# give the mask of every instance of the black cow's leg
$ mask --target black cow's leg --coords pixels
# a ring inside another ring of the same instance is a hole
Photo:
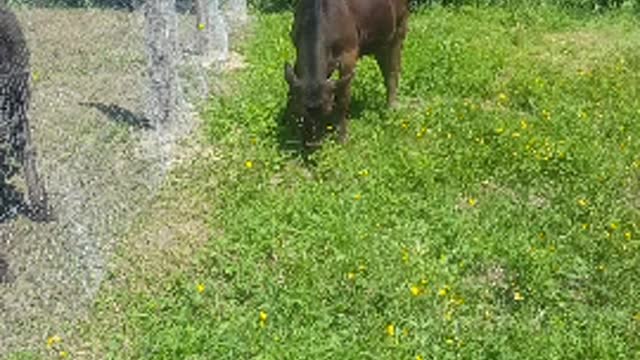
[[[350,79],[336,89],[336,99],[337,107],[336,112],[338,127],[338,139],[341,144],[347,143],[348,138],[348,111],[351,100],[351,90],[352,76]],[[353,73],[358,58],[357,51],[347,52],[342,58],[341,64],[340,77],[343,78]]]
[[[403,48],[403,44],[407,31],[407,22],[405,18],[398,27],[396,35],[390,45],[376,54],[376,59],[382,73],[387,91],[387,105],[391,107],[395,106],[397,99],[397,91],[401,69],[401,53]]]
[[[396,96],[394,94],[395,90],[392,90],[391,71],[391,50],[388,48],[384,48],[374,55],[375,57],[383,77],[385,83],[385,87],[387,91],[387,104],[391,106],[392,98]]]

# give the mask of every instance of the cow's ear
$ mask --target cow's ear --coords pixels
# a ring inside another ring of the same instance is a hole
[[[290,86],[295,87],[298,83],[298,79],[292,67],[289,63],[285,63],[284,69],[285,71],[285,78],[289,84]]]

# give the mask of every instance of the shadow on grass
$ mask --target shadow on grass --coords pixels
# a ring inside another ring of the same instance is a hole
[[[89,102],[81,102],[80,105],[93,108],[101,112],[108,117],[111,121],[140,129],[146,130],[153,129],[153,127],[149,119],[141,115],[136,114],[129,110],[115,104],[110,104],[106,105],[101,103]]]
[[[35,209],[33,209],[25,202],[23,193],[19,191],[14,185],[0,182],[0,223],[11,221],[20,215],[27,217],[31,221],[42,223],[51,221],[55,219],[49,208],[44,213]]]
[[[24,203],[23,196],[13,185],[8,184],[0,183],[0,223],[6,222],[11,220],[18,216],[19,214],[24,213],[24,209],[26,208],[26,204]]]
[[[0,284],[4,284],[12,282],[12,278],[9,267],[9,263],[8,262],[2,254],[0,254]]]

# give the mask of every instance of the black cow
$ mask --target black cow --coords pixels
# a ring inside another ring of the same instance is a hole
[[[30,210],[33,215],[39,218],[45,217],[47,210],[47,196],[36,169],[36,153],[32,143],[27,113],[30,95],[29,84],[29,53],[23,33],[14,13],[4,7],[0,7],[0,190],[4,187],[6,182],[16,170],[15,162],[22,167],[27,188]]]
[[[361,56],[374,55],[383,75],[387,90],[387,101],[390,106],[395,104],[401,61],[401,52],[406,35],[409,15],[408,0],[299,0],[295,12],[295,17],[291,36],[296,48],[297,58],[294,68],[285,63],[285,77],[289,85],[289,111],[295,116],[302,119],[304,142],[306,146],[316,146],[330,116],[334,115],[337,121],[339,141],[343,143],[347,140],[347,113],[350,103],[350,89],[357,61]],[[339,72],[340,78],[333,81],[331,77],[335,70]]]

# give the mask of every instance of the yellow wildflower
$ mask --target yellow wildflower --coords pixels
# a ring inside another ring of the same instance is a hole
[[[605,269],[606,268],[605,265],[601,264],[600,263],[597,267],[597,270],[603,272]]]
[[[446,340],[446,344],[448,345],[452,345],[454,344],[454,340],[450,338]]]
[[[196,287],[197,292],[199,293],[203,293],[205,290],[205,285],[201,283],[199,283]]]
[[[448,291],[448,286],[445,285],[445,286],[439,289],[438,291],[438,295],[442,297],[446,296]]]
[[[415,360],[425,360],[423,359],[425,358],[420,355],[416,355],[416,356]]]
[[[409,260],[409,251],[407,249],[403,249],[402,252],[402,258],[403,262],[408,262]]]
[[[268,319],[268,316],[267,312],[261,310],[259,314],[259,318],[260,324],[261,327],[265,327]]]
[[[361,194],[357,193],[359,194],[355,194],[354,196],[354,200],[358,201],[361,200],[362,197]]]
[[[34,82],[38,81],[40,77],[39,73],[38,71],[34,71],[32,74],[32,78]]]
[[[444,316],[444,319],[447,321],[451,321],[453,317],[453,311],[447,311]]]
[[[586,207],[588,204],[587,200],[583,198],[582,198],[578,200],[578,204],[582,207]]]
[[[524,296],[519,292],[518,291],[514,292],[514,300],[516,301],[520,301],[524,300]]]
[[[614,222],[610,224],[611,231],[612,230],[614,231],[617,230],[618,226],[618,224]]]
[[[626,231],[628,232],[625,232],[624,236],[626,240],[631,240],[632,236],[632,233],[630,231]]]
[[[498,127],[500,128],[496,128],[495,131],[499,136],[501,134],[504,133],[505,129],[502,127]]]
[[[474,206],[476,205],[477,201],[477,199],[476,199],[472,197],[468,199],[468,204],[473,207]]]
[[[50,348],[54,345],[61,342],[62,341],[61,337],[57,335],[53,335],[47,339],[47,347]]]
[[[421,290],[418,286],[414,285],[410,287],[410,291],[413,296],[416,297],[420,295],[421,291]]]
[[[458,306],[460,306],[464,304],[464,299],[462,298],[453,298],[452,301],[452,303]]]
[[[520,124],[522,129],[523,129],[523,130],[528,128],[528,122],[527,124],[526,120],[521,120]]]
[[[198,27],[197,25],[198,30],[202,31],[203,30],[205,29],[205,24],[203,23],[198,23]]]
[[[584,223],[583,225],[582,223],[582,228],[583,230],[587,230],[588,229],[590,225],[588,223]]]
[[[394,324],[388,324],[386,328],[386,332],[388,336],[393,337],[395,334],[395,328]]]
[[[401,124],[401,126],[403,129],[407,129],[409,125],[407,121],[403,121]]]
[[[354,280],[356,276],[356,274],[352,272],[350,272],[347,274],[347,278],[350,280]]]
[[[59,357],[62,358],[66,358],[68,356],[68,352],[64,351],[60,351],[59,353]]]
[[[547,110],[543,110],[542,113],[542,117],[546,120],[550,120],[551,116],[551,113]]]
[[[253,162],[249,160],[248,159],[245,163],[245,167],[248,169],[251,169],[253,166]]]
[[[365,177],[369,175],[369,171],[366,169],[362,169],[364,170],[359,171],[359,173],[358,173],[360,176]]]
[[[499,102],[504,104],[505,103],[508,101],[508,96],[504,93],[500,93],[498,96],[498,98]]]

